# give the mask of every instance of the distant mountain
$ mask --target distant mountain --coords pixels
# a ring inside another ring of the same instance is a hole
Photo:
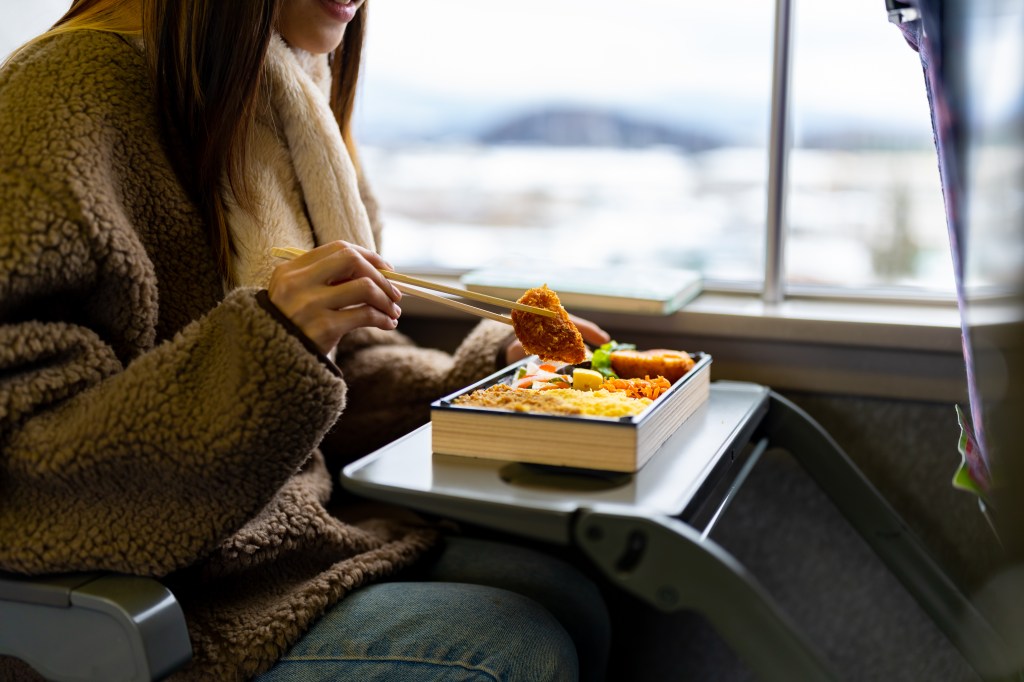
[[[573,108],[549,108],[522,114],[486,130],[477,137],[484,144],[520,144],[527,145],[638,148],[654,146],[671,146],[690,152],[703,151],[723,145],[721,140],[709,134],[684,130],[680,128],[639,119],[603,109],[577,107]]]
[[[767,146],[768,127],[767,103],[756,98],[723,97],[719,94],[688,93],[655,101],[632,102],[627,109],[607,102],[551,101],[526,102],[516,98],[479,97],[426,90],[380,80],[366,91],[355,115],[357,137],[364,143],[390,145],[425,143],[467,143],[636,148],[658,145],[669,146],[690,153],[727,146]],[[923,122],[900,119],[879,121],[819,108],[793,109],[795,145],[813,149],[916,149],[931,146],[930,126],[926,118]]]

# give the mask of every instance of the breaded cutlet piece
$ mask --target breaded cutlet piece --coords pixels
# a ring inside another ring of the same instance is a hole
[[[586,350],[582,336],[562,306],[556,293],[545,285],[527,290],[517,302],[522,304],[551,310],[557,313],[557,317],[549,317],[512,309],[511,316],[516,336],[522,344],[526,353],[537,356],[543,361],[558,361],[576,365],[586,359]]]

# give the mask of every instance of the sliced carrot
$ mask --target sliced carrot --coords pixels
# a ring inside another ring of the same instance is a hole
[[[535,390],[547,390],[554,389],[569,388],[571,385],[567,382],[546,382]]]

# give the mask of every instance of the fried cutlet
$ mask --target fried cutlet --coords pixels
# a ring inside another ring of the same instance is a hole
[[[529,289],[517,302],[523,304],[551,310],[557,313],[557,317],[549,317],[512,309],[511,316],[516,336],[527,353],[536,355],[542,360],[578,364],[586,358],[586,350],[582,336],[562,306],[556,293],[545,285],[537,288]]]

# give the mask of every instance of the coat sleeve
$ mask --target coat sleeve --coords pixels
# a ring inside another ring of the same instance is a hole
[[[264,311],[249,292],[236,292],[203,318],[122,369],[94,331],[63,323],[26,322],[3,325],[0,341],[0,413],[3,417],[3,468],[0,474],[0,544],[5,569],[31,572],[100,569],[159,575],[194,562],[258,511],[305,461],[344,404],[342,382]]]
[[[39,50],[0,72],[0,569],[29,573],[100,569],[161,576],[206,555],[262,508],[309,457],[345,403],[343,379],[280,324],[250,290],[237,290],[158,344],[161,293],[154,266],[130,216],[139,211],[116,178],[123,147],[112,142],[110,125],[90,107],[107,101],[129,116],[137,111],[116,100],[118,90],[93,94],[84,104],[45,80],[52,69],[38,63],[41,54],[71,53],[79,43],[66,42],[60,50]],[[68,56],[64,66],[108,68],[109,60],[100,65]]]

